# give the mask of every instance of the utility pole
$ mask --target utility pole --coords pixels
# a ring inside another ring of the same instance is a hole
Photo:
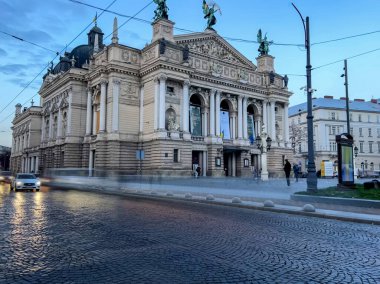
[[[311,81],[311,70],[312,68],[310,60],[310,36],[309,21],[309,17],[306,17],[306,27],[305,25],[305,21],[296,6],[292,3],[293,7],[294,7],[301,18],[304,27],[305,37],[305,46],[307,53],[306,75],[307,79],[307,121],[308,143],[308,164],[307,169],[308,173],[307,178],[307,192],[317,192],[317,180],[315,163],[314,158],[313,122],[312,105],[312,95],[313,91]]]
[[[345,77],[345,81],[344,86],[345,84],[346,101],[346,107],[347,125],[347,133],[350,134],[350,125],[349,108],[349,100],[348,91],[348,87],[347,64],[347,59],[345,59],[344,62],[344,69],[345,73],[341,76],[343,77],[343,76]]]

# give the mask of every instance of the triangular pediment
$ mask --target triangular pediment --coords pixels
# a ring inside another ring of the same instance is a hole
[[[204,56],[210,57],[212,59],[219,60],[224,62],[229,63],[250,69],[255,72],[256,66],[247,58],[237,50],[223,38],[213,31],[206,31],[202,33],[194,33],[182,35],[178,35],[174,37],[177,44],[183,47],[188,46],[190,52]]]

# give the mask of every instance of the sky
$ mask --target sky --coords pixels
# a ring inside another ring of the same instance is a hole
[[[101,10],[68,0],[0,0],[0,145],[11,146],[11,123],[17,102],[29,108],[32,97],[35,105],[39,104],[38,92],[48,63],[54,59],[54,65],[58,62],[55,52],[70,51],[78,45],[87,43],[87,33],[93,25],[92,20],[98,11],[98,25],[107,37],[112,31],[114,14],[106,12],[100,15]],[[368,101],[372,98],[380,98],[380,85],[376,80],[376,67],[380,66],[380,24],[378,20],[380,12],[380,0],[293,0],[303,17],[310,16],[311,63],[313,67],[312,76],[313,97],[322,97],[329,94],[336,98],[345,97],[344,78],[339,77],[343,72],[343,59],[348,58],[349,99],[361,98]],[[258,43],[244,42],[235,39],[256,41],[257,32],[260,28],[274,44],[270,46],[269,54],[275,57],[275,71],[280,74],[288,74],[289,80],[288,89],[294,93],[290,99],[290,106],[305,102],[307,96],[301,88],[306,85],[305,69],[306,63],[306,51],[304,47],[304,32],[301,19],[289,0],[217,0],[216,2],[221,9],[221,14],[217,13],[217,22],[214,28],[220,36],[227,38],[228,42],[256,65]],[[201,33],[206,27],[206,21],[203,17],[202,0],[166,0],[169,11],[169,19],[175,23],[175,27]],[[132,16],[149,21],[153,18],[156,5],[149,0],[77,0],[103,9],[112,4],[108,9],[123,15]],[[141,49],[152,40],[152,28],[150,24],[139,20],[129,20],[122,16],[118,16],[118,25],[126,24],[119,28],[119,43]],[[321,42],[358,35],[369,34],[326,43]],[[14,35],[25,40],[21,41],[3,33]],[[175,29],[174,34],[184,34],[182,30]],[[111,36],[105,39],[105,43],[109,44],[111,40]],[[376,50],[354,58],[350,57]],[[334,64],[319,67],[334,62]]]

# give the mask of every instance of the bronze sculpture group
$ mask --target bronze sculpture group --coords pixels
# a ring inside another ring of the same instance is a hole
[[[203,0],[202,9],[203,9],[204,17],[207,21],[207,29],[213,30],[213,27],[216,23],[216,19],[215,14],[218,10],[221,13],[220,7],[214,2],[207,3],[206,0]],[[257,36],[257,41],[259,45],[258,49],[260,56],[264,55],[268,55],[269,51],[269,47],[274,41],[268,41],[266,34],[263,38],[261,29],[259,29]],[[155,13],[154,20],[164,19],[168,19],[168,8],[166,4],[166,0],[153,0],[157,5],[157,9],[153,12]]]

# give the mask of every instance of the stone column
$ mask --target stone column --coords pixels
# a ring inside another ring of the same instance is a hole
[[[53,114],[51,111],[49,118],[49,139],[50,141],[53,137]],[[70,112],[70,109],[69,110]]]
[[[247,102],[248,98],[245,96],[244,95],[243,102],[243,137],[244,139],[248,139],[248,128],[247,111]]]
[[[215,108],[215,112],[216,130],[216,135],[219,136],[220,136],[220,104],[221,102],[220,93],[218,90],[216,93]]]
[[[28,131],[27,147],[29,148],[30,147],[31,133],[31,124],[29,124]]]
[[[263,102],[263,124],[264,124],[266,129],[269,129],[267,112],[267,102],[265,99]],[[259,135],[261,135],[262,128],[261,130],[261,127],[258,131]]]
[[[232,176],[235,177],[236,175],[236,154],[234,151],[232,154]]]
[[[206,176],[207,168],[207,152],[205,151],[203,151],[202,156],[203,160],[202,165],[202,175],[205,176]]]
[[[92,128],[92,134],[95,135],[97,134],[96,131],[97,118],[96,115],[96,105],[93,105],[93,113]]]
[[[67,120],[67,127],[66,136],[71,135],[72,121],[72,103],[73,97],[72,88],[69,88],[68,93],[68,104],[69,104]],[[52,126],[52,119],[50,122]]]
[[[39,158],[40,157],[36,156],[35,165],[35,172],[38,172],[39,164]]]
[[[231,139],[235,139],[236,137],[236,118],[235,114],[232,114],[230,119],[231,131]]]
[[[204,109],[202,113],[202,134],[203,134],[202,136],[206,137],[207,135],[207,120],[208,122],[207,113],[205,109]]]
[[[90,149],[89,156],[89,163],[88,167],[89,171],[89,176],[92,176],[93,167],[94,155],[93,156],[94,152],[91,150]]]
[[[271,125],[270,129],[271,129],[270,135],[273,141],[277,141],[276,136],[275,117],[275,102],[276,101],[272,100],[270,102],[270,112],[271,122],[270,120]]]
[[[109,83],[105,80],[102,80],[101,82],[101,86],[100,105],[100,123],[99,132],[105,132],[106,128],[106,91],[107,83]]]
[[[242,125],[243,127],[242,118],[242,96],[238,96],[238,119],[237,123],[238,127],[238,139],[242,139],[243,136],[242,135],[243,131],[242,133]]]
[[[140,101],[139,108],[140,106],[139,119],[139,132],[142,133],[144,129],[144,84],[141,84],[140,87]]]
[[[216,92],[215,90],[211,90],[210,93],[210,136],[215,136],[215,92]]]
[[[160,91],[159,110],[159,129],[165,130],[165,116],[166,106],[165,102],[166,90],[166,84],[167,76],[163,74],[161,74],[159,78],[160,80]]]
[[[62,137],[62,112],[61,108],[59,108],[57,120],[57,136],[56,138],[58,139]]]
[[[289,141],[289,128],[288,111],[288,103],[285,103],[284,106],[284,139],[285,143],[288,143]]]
[[[154,80],[155,85],[154,102],[154,130],[157,130],[159,125],[159,103],[160,99],[159,92],[159,79],[156,77]]]
[[[44,141],[45,137],[46,133],[45,135],[45,127],[46,129],[45,122],[45,117],[43,113],[42,119],[42,123],[41,126],[42,124],[41,135],[41,143]]]
[[[91,130],[92,112],[92,95],[91,88],[87,88],[87,101],[86,118],[86,136],[92,135],[91,134]]]
[[[120,80],[116,79],[113,79],[113,96],[112,109],[113,107],[112,116],[112,132],[118,132],[119,130],[119,102],[120,84]]]
[[[182,130],[185,132],[189,132],[189,90],[190,82],[189,80],[185,80],[183,83],[183,112],[182,117],[183,115],[182,121],[183,125],[182,126]]]

